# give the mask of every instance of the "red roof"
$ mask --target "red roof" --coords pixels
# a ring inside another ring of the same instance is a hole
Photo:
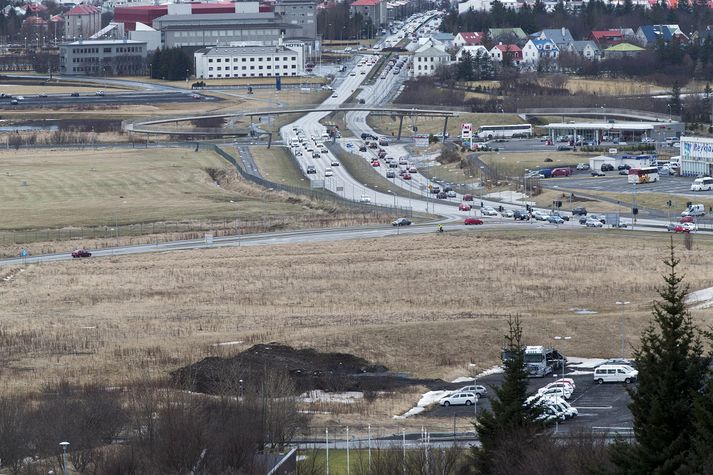
[[[502,52],[509,52],[513,53],[522,52],[521,48],[514,44],[505,45],[503,44],[498,44],[500,45],[495,45],[495,49],[496,48]]]
[[[620,30],[604,30],[600,31],[591,31],[591,37],[598,40],[603,39],[614,39],[621,38],[623,35]]]
[[[351,6],[374,6],[378,5],[381,1],[382,0],[356,0],[355,2],[351,3],[350,7]]]
[[[468,45],[477,45],[481,44],[484,34],[481,32],[460,32],[459,34],[464,41]]]
[[[76,6],[67,12],[66,15],[70,16],[79,15],[87,15],[97,13],[100,11],[97,8],[91,5],[82,4]]]

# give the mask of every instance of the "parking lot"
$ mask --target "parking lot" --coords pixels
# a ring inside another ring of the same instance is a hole
[[[608,172],[606,177],[593,177],[587,172],[580,171],[570,177],[554,178],[541,180],[541,184],[547,188],[560,188],[586,190],[621,193],[634,193],[634,185],[628,183],[627,176],[618,175],[618,171]],[[636,193],[669,193],[692,196],[713,196],[713,191],[690,191],[690,185],[696,177],[685,177],[661,175],[659,182],[636,185]]]
[[[606,383],[601,385],[594,383],[591,372],[579,371],[573,371],[569,367],[565,377],[574,379],[577,388],[568,402],[580,412],[577,417],[561,423],[559,427],[559,432],[575,432],[583,429],[598,432],[627,432],[633,427],[633,419],[628,407],[630,400],[624,383]],[[455,406],[443,407],[436,404],[429,410],[418,417],[434,417],[439,418],[468,417],[472,418],[474,414],[474,406]],[[490,399],[494,394],[494,387],[501,385],[503,374],[495,374],[479,378],[477,383],[485,386],[488,390],[488,397],[479,399],[477,411],[490,410]],[[530,378],[528,389],[530,393],[536,393],[538,389],[553,381],[556,377],[551,376],[543,378]],[[556,376],[561,378],[561,373]]]

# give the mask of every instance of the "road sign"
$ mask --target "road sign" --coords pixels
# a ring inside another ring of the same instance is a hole
[[[277,91],[280,91],[281,89],[281,77],[279,76],[278,75],[275,79],[275,87]]]
[[[205,236],[204,236],[206,244],[211,245],[213,244],[213,239],[214,237],[212,233],[205,233]]]
[[[413,136],[415,144],[418,147],[428,147],[429,143],[428,144],[428,139],[429,139],[428,135],[415,135]]]
[[[28,255],[28,251],[25,249],[21,249],[20,254],[21,257],[27,257]]]

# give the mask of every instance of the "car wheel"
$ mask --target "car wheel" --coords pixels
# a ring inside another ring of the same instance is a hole
[[[476,392],[475,398],[479,400],[481,397],[481,395],[477,393]]]
[[[470,406],[472,404],[470,400],[467,400],[465,404],[466,406]]]
[[[599,384],[603,384],[604,380],[603,382],[603,378],[602,380],[601,378],[597,380],[598,385]]]
[[[624,384],[629,384],[631,383],[631,379],[630,378],[626,378],[624,382],[626,383]]]
[[[450,406],[450,402],[449,401],[445,401],[443,404],[443,406],[447,407]]]

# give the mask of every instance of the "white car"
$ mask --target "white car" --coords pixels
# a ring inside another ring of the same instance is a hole
[[[554,383],[559,383],[563,382],[568,384],[574,389],[576,389],[576,385],[573,379],[571,378],[560,378],[556,380],[555,379]]]
[[[507,209],[501,214],[505,217],[511,218],[514,217],[514,211],[510,209]]]
[[[471,392],[457,392],[449,395],[441,399],[438,403],[442,406],[460,405],[464,405],[469,406],[475,404],[476,399],[480,398],[475,393]]]
[[[325,170],[324,176],[327,177],[331,177],[333,176],[333,172],[332,168],[328,167]]]
[[[452,393],[453,394],[464,392],[471,393],[475,393],[477,398],[486,397],[487,395],[487,387],[480,385],[470,385],[468,386],[464,386],[457,390]]]
[[[537,211],[533,211],[532,215],[535,220],[541,221],[545,221],[547,220],[549,215],[546,213],[542,211],[536,210]]]
[[[484,206],[481,210],[482,215],[487,216],[496,216],[498,215],[497,211],[493,208],[488,206]]]
[[[595,227],[599,228],[603,227],[603,223],[601,223],[601,221],[594,219],[587,219],[585,223],[585,226],[588,227]]]
[[[369,196],[367,195],[361,195],[360,200],[358,200],[362,203],[371,203],[371,200]]]
[[[571,393],[575,390],[574,389],[569,383],[565,382],[552,382],[543,387],[543,389],[545,388],[549,389],[550,388],[563,388]]]
[[[566,387],[562,386],[563,387],[542,388],[538,390],[537,394],[542,397],[551,397],[553,396],[558,397],[562,397],[566,400],[570,398],[572,394],[571,390],[567,389]]]

